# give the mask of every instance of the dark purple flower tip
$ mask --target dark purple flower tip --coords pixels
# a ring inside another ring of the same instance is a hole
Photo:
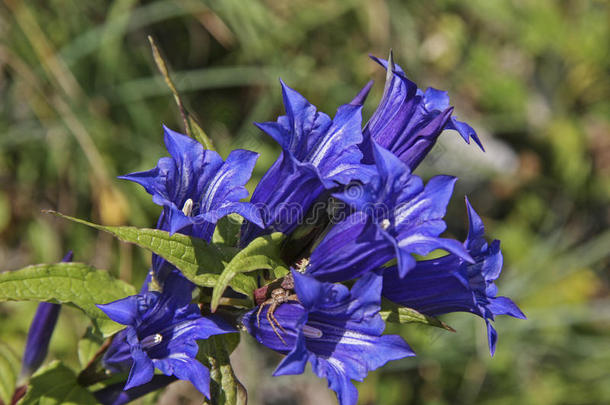
[[[209,370],[195,359],[198,349],[196,340],[208,338],[213,335],[236,332],[234,328],[218,317],[202,317],[198,305],[190,303],[191,299],[192,283],[178,275],[172,275],[165,280],[162,293],[152,292],[128,297],[108,304],[96,305],[113,320],[127,326],[120,336],[120,340],[112,355],[104,358],[104,363],[120,370],[128,361],[125,357],[127,344],[131,358],[131,369],[124,391],[148,383],[153,377],[154,367],[167,375],[172,375],[180,379],[189,380],[200,392],[209,397]]]
[[[298,374],[303,372],[307,362],[311,363],[313,371],[320,377],[328,379],[329,387],[336,392],[341,405],[356,404],[358,393],[351,380],[362,381],[368,372],[384,365],[386,362],[414,355],[411,349],[398,335],[382,335],[385,325],[378,312],[380,308],[381,278],[377,273],[370,273],[356,281],[351,290],[340,284],[323,283],[293,270],[296,294],[300,302],[290,302],[279,305],[273,315],[284,330],[279,330],[277,326],[272,326],[268,316],[269,306],[265,306],[261,312],[259,321],[257,315],[258,309],[251,310],[243,317],[242,322],[249,332],[261,343],[286,355],[273,375]]]
[[[371,140],[388,149],[414,170],[429,152],[444,129],[452,129],[458,131],[468,144],[471,137],[483,149],[481,144],[474,130],[467,124],[458,120],[452,116],[453,108],[449,104],[449,99],[446,92],[430,88],[423,92],[411,81],[407,78],[400,66],[394,64],[391,55],[388,61],[371,56],[372,59],[384,67],[387,71],[384,93],[378,107],[364,129],[365,142],[360,146],[365,155],[364,162],[368,163],[372,161],[370,144]]]
[[[225,161],[213,150],[204,150],[202,145],[193,139],[164,127],[166,147],[172,157],[161,158],[158,162],[157,167],[149,171],[133,173],[118,178],[133,181],[143,186],[152,196],[155,203],[164,207],[163,219],[168,223],[158,227],[167,230],[171,233],[181,232],[210,241],[217,220],[231,213],[237,213],[258,226],[263,226],[258,210],[249,203],[239,201],[249,196],[245,186],[249,179],[258,157],[257,153],[245,150],[233,150]]]
[[[464,245],[474,260],[471,264],[453,253],[436,259],[419,261],[407,275],[402,277],[395,265],[383,273],[383,295],[390,300],[428,315],[435,316],[457,311],[473,313],[485,319],[487,326],[490,352],[493,356],[497,339],[497,334],[491,323],[496,315],[508,315],[525,320],[525,316],[521,311],[508,297],[496,297],[497,290],[494,281],[499,277],[503,263],[499,240],[488,244],[484,237],[484,225],[466,198],[466,202],[469,218],[469,232]]]
[[[41,302],[37,309],[29,329],[24,353],[20,375],[20,380],[28,378],[41,366],[48,352],[49,343],[56,325],[61,308],[61,305],[47,302]],[[73,258],[73,252],[69,250],[62,260],[62,262],[71,262]]]
[[[64,257],[63,256],[62,262],[71,262],[73,259],[73,251],[71,250],[69,250]]]
[[[360,106],[363,105],[375,81],[371,80],[359,91],[359,92],[349,104],[354,105]]]

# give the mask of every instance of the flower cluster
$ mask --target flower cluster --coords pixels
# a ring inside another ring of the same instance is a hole
[[[444,129],[457,130],[467,143],[471,139],[482,146],[473,128],[453,117],[446,92],[430,88],[422,92],[393,62],[373,58],[388,70],[385,91],[379,105],[364,129],[360,129],[360,105],[366,97],[368,86],[349,104],[340,107],[332,123],[301,96],[282,83],[286,114],[273,123],[258,125],[281,145],[283,153],[255,189],[252,200],[272,208],[263,218],[265,227],[260,233],[276,230],[289,231],[295,228],[294,218],[275,215],[279,195],[299,204],[302,216],[314,200],[334,198],[343,202],[342,218],[327,225],[309,249],[302,252],[291,273],[298,302],[272,298],[244,316],[242,323],[260,343],[286,355],[274,375],[302,373],[308,360],[317,375],[327,379],[342,405],[357,403],[357,392],[350,380],[362,381],[368,372],[392,360],[415,355],[399,336],[382,334],[385,326],[379,314],[382,297],[428,315],[437,315],[458,311],[468,311],[483,317],[488,325],[490,349],[493,355],[497,335],[490,323],[495,315],[506,314],[524,319],[522,312],[507,297],[496,297],[495,279],[499,276],[502,260],[498,240],[488,245],[484,238],[482,222],[469,204],[470,232],[465,243],[441,237],[446,228],[443,218],[457,178],[437,175],[425,183],[412,172],[431,149]],[[449,253],[438,259],[417,261],[415,255],[425,256],[438,248]],[[350,290],[341,283],[356,279]],[[248,225],[242,237],[250,240]]]
[[[445,129],[455,130],[468,142],[472,139],[483,148],[473,128],[453,116],[447,93],[434,89],[420,90],[392,60],[373,59],[387,69],[387,80],[381,101],[366,126],[362,125],[362,107],[371,86],[370,82],[351,102],[339,107],[333,119],[326,115],[281,81],[285,113],[274,122],[256,124],[282,147],[280,156],[257,184],[249,203],[246,187],[258,155],[246,150],[233,150],[224,162],[217,152],[204,149],[200,143],[165,127],[165,141],[170,157],[161,158],[154,169],[122,176],[143,186],[163,209],[156,227],[172,234],[180,233],[211,242],[218,219],[232,213],[244,218],[237,247],[244,248],[258,237],[280,231],[287,236],[280,248],[290,272],[278,280],[260,278],[259,288],[252,292],[256,305],[240,314],[237,326],[217,315],[202,315],[201,307],[191,301],[196,286],[182,276],[179,269],[155,255],[150,275],[140,294],[99,306],[111,319],[128,327],[118,334],[104,357],[105,368],[113,372],[130,372],[121,398],[131,398],[129,390],[154,384],[154,367],[169,376],[191,381],[203,394],[209,396],[209,371],[196,360],[197,340],[235,331],[240,325],[262,344],[285,355],[274,375],[301,374],[309,361],[316,375],[326,379],[342,405],[356,404],[358,393],[351,380],[362,381],[368,373],[389,361],[415,355],[400,335],[384,335],[385,323],[380,314],[382,298],[431,316],[458,311],[472,312],[484,318],[488,326],[490,352],[494,352],[497,335],[490,322],[501,313],[524,319],[523,313],[507,297],[497,297],[494,282],[501,272],[502,258],[498,241],[486,243],[482,221],[467,201],[471,229],[464,243],[441,236],[447,227],[443,219],[457,178],[443,175],[431,178],[426,184],[413,172]],[[418,259],[440,249],[447,255],[429,260]],[[314,205],[325,207],[319,218],[312,213]],[[304,225],[314,215],[313,226]],[[149,288],[152,279],[159,291]]]
[[[166,375],[190,381],[203,394],[210,398],[210,381],[209,370],[196,359],[198,348],[197,340],[206,339],[213,335],[237,332],[236,328],[217,316],[203,316],[198,305],[191,302],[195,286],[181,275],[179,270],[159,256],[153,255],[152,267],[139,295],[128,297],[108,304],[98,305],[111,319],[128,327],[116,335],[104,356],[104,366],[111,372],[130,372],[126,384],[97,396],[108,403],[119,403],[121,398],[130,398],[128,391],[153,381],[155,367]],[[248,181],[258,156],[252,151],[236,150],[231,153],[225,162],[216,151],[205,150],[201,144],[183,135],[164,127],[165,143],[171,157],[161,158],[154,169],[120,177],[141,184],[153,197],[153,201],[162,206],[163,210],[157,222],[157,228],[173,233],[177,232],[210,241],[218,220],[231,213],[238,213],[253,223],[261,224],[259,213],[252,204],[239,201],[249,195],[244,186]],[[149,290],[149,285],[153,280],[160,291]],[[172,380],[162,380],[166,384]],[[159,388],[153,383],[153,389]]]

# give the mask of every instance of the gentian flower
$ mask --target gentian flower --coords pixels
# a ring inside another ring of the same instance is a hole
[[[256,225],[263,225],[258,211],[252,204],[239,201],[249,195],[244,185],[248,182],[259,154],[245,150],[235,150],[231,152],[225,163],[215,151],[205,150],[201,144],[190,138],[164,127],[165,135],[165,144],[171,156],[159,159],[156,169],[118,177],[141,184],[153,197],[153,201],[164,208],[161,222],[157,228],[166,229],[171,233],[181,232],[210,241],[217,221],[230,213],[237,213]]]
[[[508,315],[525,320],[525,316],[512,300],[506,297],[497,297],[497,288],[494,282],[500,275],[503,262],[499,241],[495,240],[489,245],[484,237],[484,226],[480,218],[466,199],[469,221],[469,232],[464,245],[474,260],[474,263],[469,263],[453,253],[436,259],[419,261],[405,277],[401,277],[395,265],[383,273],[383,295],[390,300],[428,315],[435,316],[452,312],[460,311],[473,313],[485,319],[487,324],[489,348],[493,356],[498,335],[491,323],[495,315]]]
[[[362,149],[365,156],[363,162],[369,163],[373,161],[372,151],[370,145],[371,139],[396,155],[413,171],[434,145],[439,135],[446,129],[456,130],[468,144],[471,138],[483,149],[481,144],[473,128],[452,115],[453,109],[449,104],[449,98],[446,92],[429,87],[425,92],[417,88],[416,84],[409,80],[400,66],[394,64],[390,55],[389,61],[370,56],[375,61],[387,69],[386,83],[383,96],[376,110],[364,129],[365,141],[362,145]]]
[[[42,364],[48,352],[49,343],[56,325],[61,307],[60,304],[41,302],[38,306],[36,312],[29,329],[25,347],[20,376],[20,380],[30,377]],[[62,262],[71,262],[73,258],[73,252],[69,251],[62,260]]]
[[[198,305],[191,303],[192,284],[182,277],[174,276],[167,279],[164,284],[162,293],[152,291],[142,295],[131,296],[111,303],[97,306],[114,321],[127,326],[123,335],[129,346],[132,365],[129,376],[124,388],[125,391],[151,381],[155,367],[166,375],[172,375],[180,379],[188,380],[201,392],[209,398],[209,370],[195,359],[198,350],[197,339],[206,339],[213,335],[236,332],[236,330],[217,317],[202,317]]]
[[[425,255],[436,249],[442,249],[453,253],[467,261],[472,260],[463,245],[457,241],[438,237],[447,227],[443,220],[456,178],[448,176],[437,176],[431,179],[425,187],[421,179],[411,174],[409,168],[395,156],[384,148],[375,144],[373,149],[378,175],[365,185],[356,184],[334,195],[355,208],[356,212],[334,226],[318,246],[313,251],[306,272],[320,280],[337,282],[351,279],[378,268],[390,260],[397,258],[399,272],[402,277],[415,266],[416,261],[412,254]]]
[[[385,325],[379,314],[382,280],[378,274],[371,273],[355,282],[351,290],[340,284],[333,284],[320,282],[306,275],[293,271],[295,290],[300,302],[295,303],[291,301],[280,305],[273,314],[284,330],[280,339],[265,317],[268,305],[260,315],[260,327],[257,320],[257,309],[251,311],[243,317],[242,322],[250,333],[261,343],[270,348],[286,355],[275,371],[274,376],[303,373],[308,360],[317,376],[328,379],[329,387],[336,392],[341,405],[356,404],[358,395],[357,391],[351,380],[362,381],[369,371],[380,367],[389,361],[415,355],[402,338],[396,335],[382,335]]]
[[[277,231],[289,234],[297,225],[312,204],[325,189],[331,189],[340,184],[347,184],[355,178],[360,178],[365,175],[360,164],[362,157],[358,144],[362,141],[361,122],[361,103],[365,98],[370,86],[365,87],[351,104],[345,104],[338,109],[334,119],[321,112],[298,93],[281,82],[286,115],[278,117],[277,122],[268,122],[255,124],[262,130],[271,136],[282,148],[280,156],[263,177],[253,193],[251,202],[262,209],[265,232],[245,222],[242,232],[242,246],[262,234]]]

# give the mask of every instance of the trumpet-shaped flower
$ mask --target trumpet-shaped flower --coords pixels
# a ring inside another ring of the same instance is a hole
[[[455,240],[438,237],[447,228],[443,219],[456,179],[448,176],[437,176],[431,179],[425,187],[421,179],[411,174],[407,166],[391,153],[379,145],[374,145],[375,162],[378,174],[367,185],[355,184],[336,196],[355,208],[356,212],[334,226],[312,253],[307,272],[322,281],[342,281],[354,278],[378,268],[388,261],[397,258],[399,272],[402,277],[415,266],[416,261],[412,254],[425,255],[436,249],[442,249],[453,253],[467,261],[472,260],[463,245]]]
[[[466,199],[469,221],[469,232],[464,245],[475,262],[469,263],[453,253],[436,259],[419,261],[405,277],[401,277],[396,267],[391,268],[383,273],[383,295],[390,300],[428,315],[434,316],[457,311],[469,312],[481,316],[487,322],[489,348],[493,356],[498,335],[491,323],[495,315],[508,315],[525,320],[525,316],[515,304],[507,297],[497,297],[497,288],[494,282],[500,275],[503,261],[499,241],[495,240],[489,245],[484,237],[484,227],[481,219]]]
[[[153,377],[155,367],[166,375],[173,375],[179,379],[188,380],[201,392],[209,398],[209,370],[195,359],[198,350],[197,339],[206,339],[213,335],[235,332],[237,331],[219,318],[201,316],[198,305],[190,303],[191,298],[192,284],[182,277],[175,276],[166,278],[162,294],[155,291],[128,297],[111,303],[97,306],[114,321],[127,326],[122,335],[127,343],[131,360],[130,373],[124,391],[149,382]],[[125,351],[117,350],[116,359],[126,361]]]
[[[259,325],[256,308],[244,316],[242,322],[251,334],[261,343],[270,348],[286,355],[275,371],[273,375],[299,374],[303,372],[307,363],[311,363],[313,371],[320,377],[328,380],[329,387],[336,392],[341,405],[356,404],[358,393],[351,380],[362,381],[369,371],[380,367],[389,361],[415,355],[403,339],[396,335],[382,335],[385,325],[379,314],[382,282],[381,277],[373,272],[355,282],[351,290],[342,285],[321,282],[293,270],[295,289],[300,302],[296,303],[289,302],[280,305],[273,314],[283,329],[281,341],[266,317],[267,308],[261,313]]]
[[[211,239],[217,220],[231,213],[237,213],[258,226],[263,226],[257,209],[252,204],[240,201],[248,196],[248,192],[244,186],[248,181],[258,156],[257,153],[245,150],[233,150],[225,162],[215,151],[205,150],[201,144],[190,138],[164,127],[165,135],[165,143],[171,157],[161,158],[154,169],[148,171],[134,173],[119,177],[140,184],[153,196],[153,201],[164,208],[162,216],[164,223],[159,224],[159,229],[167,229],[171,233],[180,232],[207,240]]]
[[[447,93],[430,87],[424,91],[418,89],[416,84],[409,80],[400,66],[394,64],[390,55],[389,61],[372,57],[372,59],[387,69],[386,83],[384,93],[376,110],[364,129],[365,141],[362,146],[365,157],[364,162],[370,163],[373,159],[370,143],[371,139],[396,155],[413,171],[433,147],[439,135],[446,129],[456,130],[468,144],[472,138],[482,148],[480,141],[472,127],[452,116],[453,108],[449,104],[449,98]]]
[[[260,123],[256,125],[272,137],[282,148],[280,157],[262,178],[252,195],[251,202],[261,209],[265,226],[265,232],[246,223],[242,231],[242,246],[261,234],[276,231],[290,233],[298,224],[312,204],[325,189],[331,189],[340,184],[346,184],[357,178],[361,178],[367,174],[360,163],[362,154],[358,146],[362,140],[362,132],[361,103],[366,96],[369,87],[365,87],[351,104],[345,104],[338,109],[334,119],[319,111],[301,95],[281,82],[286,115],[279,117],[276,122]]]

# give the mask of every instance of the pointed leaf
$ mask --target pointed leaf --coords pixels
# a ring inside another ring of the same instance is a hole
[[[187,118],[188,127],[187,132],[190,131],[190,135],[200,143],[206,148],[204,149],[215,150],[212,140],[209,137],[201,127],[200,125],[193,115],[186,110],[185,111]]]
[[[279,267],[283,268],[287,267],[280,257],[280,244],[285,236],[281,233],[277,232],[270,235],[263,236],[255,239],[246,247],[237,253],[233,259],[226,265],[223,271],[220,275],[213,291],[211,305],[212,313],[217,309],[220,299],[226,288],[231,285],[233,279],[240,274],[263,269],[273,270]],[[255,283],[254,288],[257,287]]]
[[[380,313],[381,316],[384,321],[389,322],[402,324],[411,323],[419,323],[441,328],[453,332],[457,332],[452,327],[434,317],[423,314],[413,309],[405,307],[401,307],[388,301],[384,301]]]
[[[134,287],[111,276],[107,272],[82,263],[63,263],[34,265],[18,270],[0,273],[0,302],[12,300],[17,301],[41,301],[72,305],[81,309],[94,321],[105,335],[109,335],[125,327],[112,321],[99,309],[94,305],[114,301],[136,293]]]
[[[89,391],[77,384],[77,376],[73,371],[58,361],[54,361],[46,367],[35,374],[30,381],[27,388],[26,395],[20,403],[20,405],[40,405],[91,404],[98,403]]]
[[[235,248],[206,243],[204,240],[176,233],[170,236],[168,232],[156,229],[140,228],[125,226],[104,226],[68,216],[52,211],[44,211],[66,219],[109,233],[122,241],[135,244],[152,252],[162,257],[178,268],[185,277],[197,285],[204,287],[214,287],[227,261],[233,256]],[[256,284],[253,280],[239,273],[232,281],[230,285],[233,289],[247,296],[251,297]]]
[[[240,338],[240,334],[228,334],[221,336],[213,336],[206,340],[199,341],[199,351],[197,358],[210,369],[210,375],[211,379],[210,384],[211,401],[203,403],[205,404],[224,405],[247,405],[247,392],[243,386],[236,377],[231,366],[229,355],[238,345]]]
[[[238,246],[240,230],[244,218],[237,214],[230,214],[225,217],[221,218],[217,223],[215,231],[212,238],[212,242],[216,244],[221,244],[229,246]]]

